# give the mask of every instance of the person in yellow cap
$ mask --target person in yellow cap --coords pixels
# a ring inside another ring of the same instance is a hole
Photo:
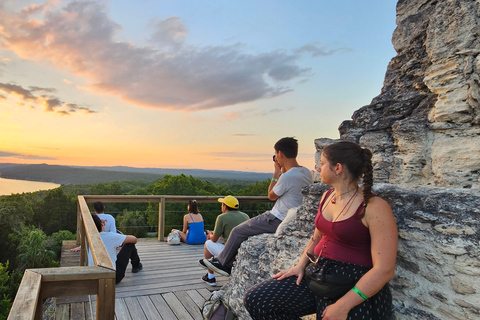
[[[204,246],[204,253],[205,259],[209,259],[220,254],[224,247],[224,242],[226,242],[233,228],[249,219],[249,216],[239,210],[239,201],[234,197],[229,195],[223,198],[219,198],[218,201],[222,203],[221,208],[222,213],[217,217],[214,229],[214,231],[207,231],[207,240]],[[201,279],[208,284],[212,286],[216,286],[216,281],[213,270],[208,269],[208,272]],[[199,262],[200,266],[205,267],[202,258]],[[223,238],[224,241],[219,241]]]

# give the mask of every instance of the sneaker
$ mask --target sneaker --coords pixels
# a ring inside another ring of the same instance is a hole
[[[142,263],[139,263],[138,266],[134,267],[132,267],[132,273],[138,273],[141,269],[142,271],[143,267]]]
[[[203,261],[205,259],[201,259],[198,261],[198,265],[205,269],[209,269],[208,268]]]
[[[215,277],[211,279],[208,278],[208,273],[206,274],[201,278],[203,281],[211,286],[216,286],[216,281]]]
[[[207,266],[207,268],[216,272],[224,276],[230,276],[231,270],[232,269],[231,267],[223,266],[218,259],[214,258],[210,258],[212,259],[203,259],[203,263]]]

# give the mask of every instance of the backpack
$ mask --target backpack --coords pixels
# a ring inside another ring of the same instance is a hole
[[[177,229],[176,231],[172,231],[168,236],[167,239],[167,243],[171,245],[179,245],[181,241],[180,240],[179,232]]]
[[[212,306],[207,314],[205,318],[205,320],[234,320],[238,319],[233,312],[230,307],[225,304],[224,301],[219,298],[212,303]]]

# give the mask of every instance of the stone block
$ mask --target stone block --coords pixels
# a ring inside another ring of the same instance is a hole
[[[417,210],[413,212],[414,217],[418,218],[425,221],[432,222],[439,220],[437,219],[439,218],[430,213],[424,212],[420,210]]]
[[[437,265],[443,265],[445,261],[445,260],[441,255],[429,253],[430,252],[425,252],[424,254],[426,259],[430,262]]]
[[[441,271],[435,272],[431,272],[431,270],[428,271],[430,272],[422,272],[422,275],[428,280],[433,283],[443,283],[445,280],[446,279],[442,276]]]
[[[447,306],[440,305],[437,310],[443,317],[442,316],[443,319],[456,320],[465,320],[465,313],[461,308],[452,306],[451,305]]]
[[[452,288],[456,293],[464,295],[477,293],[476,292],[476,290],[465,280],[455,276],[454,276],[450,278],[450,284]]]
[[[455,304],[456,304],[460,307],[469,309],[472,313],[474,313],[478,315],[480,315],[480,308],[478,304],[473,304],[466,301],[462,299],[454,299]]]
[[[441,244],[435,243],[435,245],[442,253],[452,255],[458,256],[466,254],[468,252],[463,246],[454,244],[450,245],[451,244]]]
[[[424,295],[420,297],[417,297],[413,298],[413,302],[414,301],[420,306],[422,306],[428,308],[433,308],[435,304],[434,303],[432,300],[433,299],[428,299],[429,297],[428,295]]]
[[[413,289],[417,287],[418,287],[418,283],[409,279],[404,276],[398,276],[398,275],[393,279],[391,280],[390,285],[397,290],[402,291],[408,289]]]
[[[426,239],[426,237],[424,233],[418,232],[412,232],[405,230],[399,230],[399,237],[402,239],[410,241],[425,241]]]
[[[454,225],[440,224],[442,225],[437,225],[433,228],[437,231],[444,234],[465,235],[471,235],[475,234],[475,232],[472,228],[468,226]]]
[[[405,218],[405,223],[406,223],[408,227],[422,230],[422,231],[429,230],[432,228],[432,224],[430,223],[428,223],[417,221],[406,219]]]
[[[448,298],[441,292],[433,290],[429,292],[429,295],[435,299],[441,301],[439,302],[446,303],[448,300]]]
[[[475,259],[469,259],[465,261],[456,261],[454,265],[455,270],[461,273],[473,276],[480,276],[480,261]]]

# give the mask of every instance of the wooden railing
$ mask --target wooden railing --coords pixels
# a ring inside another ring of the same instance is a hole
[[[24,275],[7,320],[42,319],[43,300],[50,297],[89,295],[96,294],[97,298],[96,319],[113,320],[115,307],[115,268],[101,239],[98,231],[94,223],[87,203],[98,201],[109,203],[159,202],[158,241],[164,241],[165,217],[165,202],[186,202],[195,198],[197,202],[210,203],[217,202],[219,196],[180,196],[160,195],[156,196],[138,195],[86,195],[78,197],[77,232],[77,244],[81,245],[80,266],[76,267],[69,267],[34,269],[27,269]],[[236,198],[241,202],[259,203],[264,202],[270,202],[269,197],[253,196],[240,196]],[[95,266],[86,266],[87,254],[87,244],[90,249]]]
[[[158,240],[163,241],[164,239],[165,223],[165,203],[169,202],[172,203],[188,203],[189,200],[194,199],[200,203],[217,203],[219,196],[191,196],[169,195],[85,195],[84,198],[87,203],[92,203],[98,201],[105,203],[140,203],[144,202],[151,203],[159,203]],[[241,202],[253,203],[272,202],[265,196],[238,196],[237,199]],[[77,245],[82,241],[78,238],[79,232],[77,232]],[[77,221],[77,226],[81,225],[80,221]],[[80,220],[80,215],[77,216]]]
[[[8,318],[7,320],[42,319],[43,309],[43,300],[49,297],[54,297],[88,295],[97,294],[97,302],[96,319],[114,320],[115,288],[115,269],[92,218],[90,211],[83,196],[78,197],[81,228],[83,237],[87,240],[95,266],[87,266],[69,267],[34,269],[27,269],[24,275]],[[82,248],[82,255],[86,257],[86,247],[85,244]]]

